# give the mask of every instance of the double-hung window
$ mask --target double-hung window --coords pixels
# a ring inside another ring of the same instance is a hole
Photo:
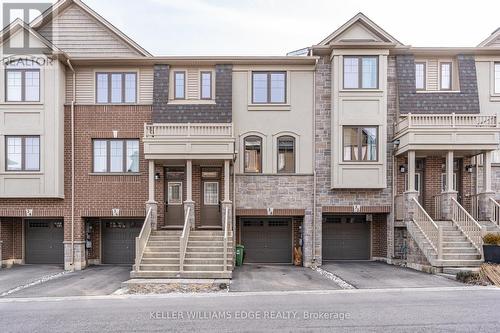
[[[40,136],[6,136],[6,171],[40,171]]]
[[[415,74],[416,90],[425,90],[426,88],[426,63],[422,62],[417,62],[419,63],[415,63]]]
[[[378,89],[378,56],[343,56],[343,85],[344,89]]]
[[[186,97],[186,73],[183,71],[178,71],[174,72],[174,98],[177,99],[185,99]]]
[[[212,72],[205,71],[200,73],[200,97],[201,99],[205,99],[207,100],[212,99]]]
[[[134,173],[139,172],[139,140],[106,139],[95,139],[93,142],[93,172],[98,173]]]
[[[443,90],[451,90],[452,88],[452,63],[450,62],[442,62],[444,63],[440,63],[440,89]]]
[[[137,97],[137,73],[115,73],[96,73],[96,102],[103,104],[113,104],[136,103]]]
[[[21,63],[13,63],[8,65],[5,71],[6,93],[6,102],[40,102],[40,71],[39,67],[36,63],[26,61]]]
[[[496,62],[495,64],[494,62],[494,93],[496,94],[500,94],[500,62]]]
[[[257,104],[282,104],[286,103],[286,72],[252,72],[252,103]]]
[[[365,127],[343,126],[343,161],[378,161],[378,127]]]

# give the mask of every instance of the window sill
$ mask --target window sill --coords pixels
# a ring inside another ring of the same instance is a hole
[[[173,100],[173,99],[168,101],[168,104],[175,105],[214,105],[216,104],[215,100],[211,99],[210,100],[192,99],[183,99]]]
[[[362,89],[341,89],[340,88],[339,93],[383,93],[384,91],[378,88],[376,89],[366,89],[360,88]]]
[[[460,93],[460,91],[458,90],[417,90],[416,93],[419,94],[428,94],[445,93]]]
[[[3,171],[5,172],[1,172],[0,175],[6,176],[7,175],[15,175],[32,176],[39,176],[44,174],[43,172],[39,171]]]
[[[4,102],[0,102],[0,105],[11,106],[17,105],[28,106],[32,105],[35,106],[42,106],[45,104],[42,102],[20,102],[6,101],[2,101]]]
[[[116,173],[102,172],[103,173],[98,172],[93,172],[88,174],[91,176],[139,176],[143,174],[139,172],[118,173]]]
[[[490,101],[493,102],[500,102],[500,95],[494,94],[496,95],[491,95],[490,97]]]
[[[291,105],[289,104],[249,104],[248,107],[248,111],[291,111]]]

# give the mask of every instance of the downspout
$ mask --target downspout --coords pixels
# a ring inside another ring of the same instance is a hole
[[[74,233],[75,201],[74,197],[75,195],[75,191],[74,187],[75,183],[75,177],[74,170],[75,172],[74,159],[75,146],[74,143],[74,108],[76,96],[76,74],[74,69],[69,59],[68,58],[67,63],[73,74],[72,75],[73,87],[71,106],[71,268],[74,272],[74,249],[75,237]]]
[[[313,221],[312,244],[312,266],[315,267],[316,265],[316,214],[317,199],[316,196],[317,187],[316,183],[317,179],[316,168],[316,71],[318,60],[316,59],[315,65],[315,69],[313,73],[313,141],[312,153],[313,181]]]

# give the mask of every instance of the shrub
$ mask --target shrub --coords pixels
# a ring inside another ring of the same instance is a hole
[[[483,238],[483,243],[486,245],[499,245],[500,247],[500,234],[488,233]]]

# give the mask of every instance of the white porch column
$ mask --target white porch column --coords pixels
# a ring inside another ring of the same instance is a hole
[[[153,159],[148,162],[148,187],[149,185],[148,192],[148,200],[146,203],[146,211],[150,211],[148,210],[151,209],[151,225],[153,230],[157,230],[157,203],[155,200],[155,164]]]
[[[415,171],[416,167],[415,156],[415,151],[408,151],[408,187],[407,191],[410,192],[414,192],[416,191],[415,184]]]
[[[224,202],[230,202],[230,161],[225,159],[224,164]]]
[[[192,199],[192,160],[187,160],[186,163],[186,185],[187,197],[186,201],[190,202],[194,201]]]
[[[453,151],[448,151],[446,157],[446,187],[445,191],[448,192],[452,192],[456,190],[453,188],[454,172],[454,155]]]
[[[491,157],[492,153],[491,151],[487,151],[483,153],[483,191],[484,193],[488,193],[492,192],[491,187]]]

